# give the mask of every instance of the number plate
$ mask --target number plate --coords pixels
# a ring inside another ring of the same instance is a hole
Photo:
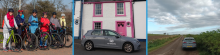
[[[191,46],[186,46],[189,47],[193,47]]]

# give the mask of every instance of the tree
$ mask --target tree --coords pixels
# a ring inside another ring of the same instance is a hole
[[[47,12],[48,14],[48,18],[49,18],[53,15],[50,13],[55,12],[56,8],[55,7],[51,2],[47,1],[39,1],[35,4],[35,8],[38,12],[37,17],[39,18],[43,16],[42,14],[43,12]],[[27,5],[26,8],[28,10],[29,14],[28,16],[30,16],[32,13],[33,8],[34,10],[33,3],[31,3]]]
[[[71,13],[66,12],[68,13],[64,12],[61,12],[61,11],[63,8],[63,11],[67,10],[65,8],[67,5],[62,4],[62,0],[54,0],[52,1],[37,1],[35,4],[35,9],[39,11],[38,12],[37,16],[39,19],[43,16],[42,13],[44,12],[48,12],[48,18],[51,18],[52,14],[52,12],[56,12],[57,14],[58,19],[61,15],[61,13],[69,14],[73,14]],[[25,6],[25,9],[28,11],[25,11],[29,13],[28,14],[24,14],[26,15],[24,16],[28,18],[31,14],[32,16],[32,11],[34,8],[34,4],[32,3],[28,4]],[[63,5],[58,7],[56,5]],[[62,9],[60,8],[61,6],[62,8]],[[72,18],[72,15],[71,16]]]
[[[1,19],[3,19],[4,15],[8,14],[7,13],[7,11],[9,8],[13,8],[15,12],[14,11],[14,16],[15,16],[19,13],[17,13],[19,6],[18,8],[19,4],[19,0],[0,0],[1,4],[0,3],[1,9],[1,13],[3,17]],[[25,7],[23,6],[25,5],[27,0],[21,0],[21,7]],[[1,21],[3,20],[0,20]]]

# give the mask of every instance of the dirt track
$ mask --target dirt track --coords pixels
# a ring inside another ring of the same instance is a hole
[[[181,45],[182,45],[182,41],[184,37],[180,37],[170,43],[152,52],[148,53],[148,55],[199,55],[198,51],[194,49],[192,49],[182,50]]]
[[[155,40],[153,39],[158,39],[167,37],[171,37],[171,35],[158,35],[156,36],[148,36],[148,41]]]

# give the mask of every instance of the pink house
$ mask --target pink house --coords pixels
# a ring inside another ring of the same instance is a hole
[[[82,21],[82,25],[81,29],[82,31],[82,35],[84,35],[88,30],[97,29],[107,29],[114,30],[120,34],[124,36],[126,36],[130,37],[135,38],[134,35],[133,17],[132,6],[132,1],[134,0],[104,0],[106,1],[100,0],[84,0],[83,4]]]

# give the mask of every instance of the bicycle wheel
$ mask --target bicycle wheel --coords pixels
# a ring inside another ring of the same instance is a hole
[[[31,51],[35,50],[38,46],[38,39],[36,35],[32,33],[27,33],[24,38],[23,40],[23,44],[25,48],[26,49],[30,51]]]
[[[0,34],[0,43],[4,43],[3,42],[4,37],[2,31]]]
[[[38,45],[39,43],[38,48],[42,50],[48,49],[49,51],[49,48],[47,47],[49,47],[51,43],[51,39],[49,34],[45,32],[41,32],[39,36],[39,38]]]
[[[65,41],[64,40],[65,34],[60,34],[60,38],[62,39],[63,45],[60,46],[60,48],[66,47],[65,46]]]
[[[68,33],[67,33],[64,38],[65,47],[71,47],[73,42],[72,38],[72,34]]]
[[[14,34],[14,38],[13,39],[12,35],[10,39],[12,48],[11,50],[15,51],[13,52],[20,51],[22,47],[22,39],[20,35],[18,34]]]
[[[63,41],[60,36],[60,35],[56,33],[52,33],[51,35],[53,35],[51,37],[52,41],[50,47],[54,49],[59,48],[57,47],[61,47],[62,44],[63,46]]]

